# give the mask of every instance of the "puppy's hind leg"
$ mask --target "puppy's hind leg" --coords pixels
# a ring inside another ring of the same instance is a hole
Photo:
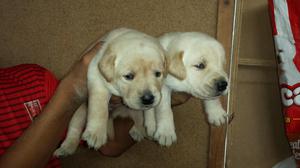
[[[144,113],[144,125],[146,129],[146,132],[149,138],[153,138],[154,136],[154,134],[156,130],[156,123],[157,125],[156,121],[154,108],[150,108],[152,109],[146,110],[142,113]]]
[[[54,155],[58,157],[63,156],[65,156],[73,154],[76,150],[80,142],[81,136],[81,134],[86,122],[86,114],[87,112],[86,105],[85,103],[81,105],[74,114],[69,124],[68,130],[66,138],[61,145],[54,153]]]
[[[111,118],[123,117],[124,118],[129,117],[134,121],[134,125],[132,127],[129,131],[129,133],[134,140],[139,142],[140,141],[146,136],[146,132],[143,124],[144,116],[143,117],[143,112],[141,111],[130,109],[124,106],[121,106],[117,108],[112,112],[112,116]]]
[[[146,131],[144,126],[143,123],[144,120],[143,111],[130,111],[131,114],[130,115],[134,122],[134,124],[130,130],[129,133],[134,140],[139,142],[144,139],[144,138],[146,135]]]

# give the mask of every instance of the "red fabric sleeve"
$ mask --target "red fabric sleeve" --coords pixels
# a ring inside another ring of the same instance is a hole
[[[37,115],[41,112],[43,108],[48,102],[52,96],[58,84],[58,81],[52,73],[46,69],[38,65],[34,64],[23,64],[12,67],[6,68],[0,68],[0,157],[9,148],[18,137],[22,135],[23,131],[28,127]],[[52,158],[46,167],[51,168],[56,168],[61,167],[58,158]]]

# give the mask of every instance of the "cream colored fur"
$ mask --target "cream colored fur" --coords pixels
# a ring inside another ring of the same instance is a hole
[[[183,33],[180,32],[176,33],[169,33],[160,37],[160,42],[166,51],[167,55],[168,71],[169,72],[162,88],[162,99],[158,106],[144,113],[144,118],[148,136],[153,137],[161,146],[169,146],[177,140],[171,106],[171,91],[179,91],[189,93],[195,97],[203,100],[208,120],[209,123],[218,126],[226,122],[227,114],[220,103],[219,96],[223,95],[227,93],[228,87],[224,87],[222,91],[218,91],[218,83],[221,81],[227,83],[228,79],[227,75],[224,70],[225,58],[225,53],[221,44],[213,38],[205,34],[197,32],[189,32]],[[196,68],[200,64],[204,65],[203,69]],[[135,120],[142,120],[141,118],[135,117]]]
[[[107,142],[108,127],[111,123],[108,122],[108,105],[111,94],[120,96],[128,107],[138,110],[147,110],[158,105],[161,98],[161,89],[163,82],[163,75],[165,72],[165,53],[158,40],[150,36],[132,29],[121,28],[111,31],[107,36],[102,39],[104,42],[103,46],[91,62],[88,69],[88,89],[89,97],[87,115],[85,105],[82,105],[75,113],[70,123],[67,136],[60,148],[55,151],[55,156],[64,156],[73,153],[77,148],[83,128],[86,126],[81,138],[86,141],[90,148],[98,149]],[[154,96],[153,103],[149,103],[145,104],[141,99],[146,93]],[[135,78],[129,80],[130,76]],[[162,75],[157,75],[158,72]]]

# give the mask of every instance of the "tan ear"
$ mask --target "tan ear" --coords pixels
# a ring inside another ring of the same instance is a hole
[[[168,73],[180,80],[184,80],[186,77],[186,71],[183,62],[183,56],[184,52],[182,51],[172,56],[168,56],[167,59],[168,69]]]
[[[112,53],[110,49],[108,48],[105,52],[98,65],[98,68],[100,72],[103,76],[107,82],[111,82],[113,80],[114,72],[115,61],[116,55]]]
[[[167,61],[166,52],[165,53],[164,49],[160,49],[162,50],[161,56],[163,60],[163,69],[162,74],[164,78],[167,76],[168,72],[168,65]]]
[[[163,70],[163,76],[164,78],[167,77],[168,73],[168,65],[167,61],[168,63],[167,59],[164,59]]]

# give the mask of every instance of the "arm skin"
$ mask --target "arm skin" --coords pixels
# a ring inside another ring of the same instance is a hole
[[[40,114],[23,134],[6,152],[0,159],[0,167],[11,168],[37,168],[45,166],[57,147],[68,124],[74,112],[87,98],[86,80],[87,76],[87,69],[88,65],[97,52],[101,48],[101,44],[97,43],[94,47],[84,54],[81,60],[77,61],[66,76],[61,81],[54,95],[49,102],[44,108],[42,113]],[[118,154],[123,152],[115,150],[123,150],[127,148],[117,147],[119,148],[113,148],[110,152],[109,148],[105,148],[105,154]],[[117,130],[116,134],[121,134],[121,137],[128,138],[128,132],[118,132]],[[124,122],[119,127],[131,127],[132,123],[128,122]],[[124,146],[129,144],[120,144]]]

